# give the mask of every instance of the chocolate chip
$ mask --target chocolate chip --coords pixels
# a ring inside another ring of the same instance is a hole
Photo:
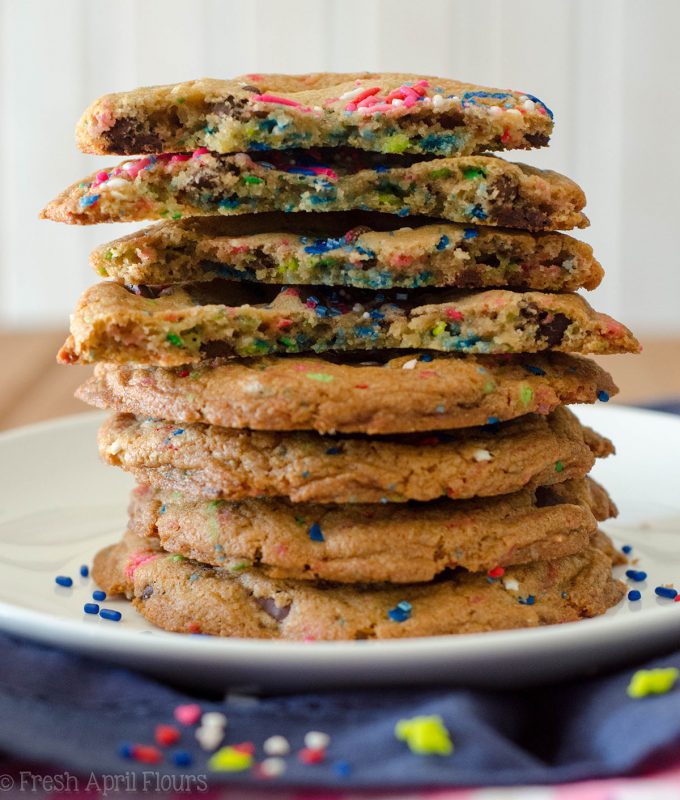
[[[230,357],[234,355],[233,347],[230,343],[216,340],[211,341],[207,341],[201,344],[200,351],[205,357],[209,359],[213,358]]]
[[[227,115],[237,119],[243,118],[245,109],[249,103],[248,99],[244,98],[237,99],[232,95],[227,95],[223,101],[213,103],[210,109],[209,113],[220,115]]]
[[[544,312],[539,315],[538,328],[538,335],[542,338],[544,338],[549,346],[556,346],[561,343],[565,332],[571,323],[571,319],[561,313],[556,313]]]
[[[254,250],[254,255],[256,259],[257,266],[263,268],[275,268],[277,264],[276,260],[269,254],[264,251],[260,246]]]
[[[255,598],[258,605],[270,616],[274,619],[279,622],[283,621],[288,615],[292,605],[281,606],[277,606],[273,598]]]
[[[108,152],[124,154],[158,153],[163,149],[160,136],[156,132],[144,130],[144,124],[134,118],[126,117],[118,118],[111,128],[101,134],[106,144]]]
[[[154,589],[152,585],[147,585],[144,589],[141,595],[141,599],[143,600],[147,600],[153,595],[154,591]]]
[[[248,84],[244,84],[241,86],[242,90],[251,92],[256,94],[260,94],[262,93],[259,87],[252,85]]]
[[[448,111],[450,112],[442,113],[436,116],[436,120],[443,129],[450,130],[462,126],[464,123],[463,113],[456,111]]]
[[[549,135],[542,133],[528,133],[524,135],[525,140],[530,144],[535,147],[543,147],[548,145],[549,141]]]

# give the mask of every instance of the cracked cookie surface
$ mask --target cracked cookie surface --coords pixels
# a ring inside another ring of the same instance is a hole
[[[260,496],[285,496],[296,502],[342,503],[429,500],[441,497],[462,498],[507,494],[525,487],[549,485],[589,473],[596,456],[605,456],[614,451],[610,441],[582,426],[574,415],[562,406],[547,416],[528,415],[499,425],[437,433],[393,435],[388,437],[323,436],[310,432],[281,432],[233,430],[199,424],[183,425],[119,414],[106,421],[98,432],[99,451],[105,461],[132,473],[140,483],[210,499],[241,499]]]
[[[148,486],[138,486],[131,495],[128,529],[136,535],[156,537],[164,550],[236,573],[256,569],[269,577],[352,583],[377,582],[410,583],[430,581],[441,571],[458,567],[478,573],[518,564],[553,559],[584,550],[597,530],[597,522],[617,513],[605,490],[590,479],[576,479],[555,485],[482,500],[444,500],[427,503],[335,505],[295,504],[279,499],[256,499],[237,502],[200,500],[184,497],[181,493],[155,490]]]
[[[610,376],[591,359],[555,353],[512,356],[394,355],[386,351],[383,361],[378,353],[349,356],[283,356],[208,362],[191,367],[166,368],[97,363],[93,376],[78,389],[75,396],[91,405],[144,417],[165,418],[184,423],[200,422],[227,428],[247,428],[261,430],[315,430],[320,433],[358,433],[377,434],[437,430],[484,425],[490,418],[502,422],[529,413],[548,414],[561,404],[606,401],[618,391]]]
[[[608,539],[603,535],[580,553],[553,560],[509,567],[500,579],[489,579],[487,575],[456,570],[431,583],[397,585],[385,584],[317,585],[312,582],[270,579],[255,570],[236,575],[225,569],[202,565],[162,551],[151,541],[128,533],[120,543],[101,550],[94,559],[93,578],[108,593],[124,593],[146,619],[166,630],[222,636],[271,639],[316,640],[387,639],[503,630],[563,623],[601,614],[621,600],[626,588],[612,577]]]

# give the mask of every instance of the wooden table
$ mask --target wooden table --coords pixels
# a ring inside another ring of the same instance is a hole
[[[4,365],[3,378],[0,382],[0,430],[64,415],[82,412],[88,408],[72,397],[75,388],[90,374],[91,367],[60,366],[55,363],[55,354],[65,338],[65,331],[0,331],[0,351]],[[642,355],[604,357],[599,360],[613,375],[621,390],[615,401],[632,404],[643,403],[660,399],[680,399],[680,339],[657,339],[644,342],[645,349]]]

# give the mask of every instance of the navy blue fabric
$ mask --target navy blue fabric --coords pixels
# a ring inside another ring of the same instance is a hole
[[[229,720],[225,743],[254,742],[260,760],[262,741],[274,734],[286,735],[293,749],[286,772],[266,786],[369,788],[545,783],[636,773],[656,765],[675,752],[680,756],[680,691],[633,701],[625,694],[632,668],[594,678],[528,690],[503,692],[450,688],[335,691],[331,693],[265,697],[251,700],[199,697],[139,674],[10,637],[0,636],[3,663],[0,672],[0,750],[13,761],[43,764],[79,774],[113,774],[153,769],[163,773],[206,775],[206,758],[190,728],[184,728],[180,747],[194,756],[192,767],[177,769],[168,758],[152,767],[124,759],[117,752],[123,742],[152,744],[156,724],[173,723],[173,710],[178,703],[199,702],[203,710],[222,710]],[[449,757],[413,755],[393,734],[397,720],[423,714],[441,714],[452,736],[456,751]],[[302,765],[295,756],[309,730],[321,730],[332,736],[325,763],[318,765]],[[210,782],[262,786],[262,779],[250,773],[208,773]],[[644,666],[680,666],[680,652],[650,662]]]

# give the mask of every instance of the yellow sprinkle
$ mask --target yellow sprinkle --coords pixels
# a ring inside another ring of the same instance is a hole
[[[524,406],[528,406],[531,401],[533,397],[533,391],[531,387],[527,384],[523,384],[520,389],[520,399]]]
[[[661,668],[649,670],[640,670],[634,673],[627,688],[627,693],[629,697],[636,699],[644,697],[651,694],[662,694],[666,693],[672,689],[676,682],[680,673],[677,668]]]
[[[215,752],[208,761],[208,767],[211,771],[224,772],[240,772],[248,769],[252,766],[253,760],[253,756],[249,753],[238,750],[230,746],[225,746]]]
[[[446,328],[446,324],[444,321],[440,321],[432,330],[432,335],[437,336],[445,332]]]
[[[405,741],[412,752],[419,755],[450,755],[454,749],[448,731],[444,725],[442,718],[438,715],[430,716],[417,716],[410,719],[403,719],[398,721],[395,727],[395,735],[398,740]]]

